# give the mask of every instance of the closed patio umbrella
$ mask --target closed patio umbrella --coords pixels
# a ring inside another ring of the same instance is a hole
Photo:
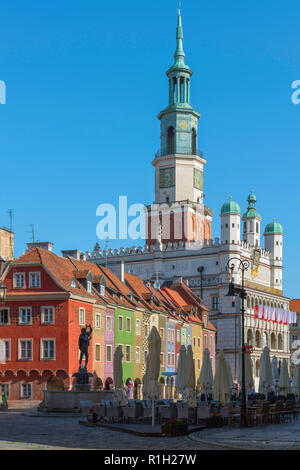
[[[278,358],[274,355],[272,359],[272,375],[274,380],[280,379],[279,378],[278,363],[277,359]]]
[[[252,367],[251,359],[250,354],[246,354],[244,355],[245,359],[245,384],[246,394],[250,394],[252,391],[254,387],[254,383]],[[242,354],[240,355],[239,368],[239,383],[242,388]]]
[[[291,390],[290,383],[290,379],[288,371],[288,366],[287,361],[284,357],[280,371],[280,375],[279,379],[278,386],[280,390],[280,394],[287,396],[288,392],[289,394]]]
[[[232,395],[235,389],[235,388],[232,376],[231,366],[228,360],[226,359],[225,358],[228,375],[228,379],[229,385],[230,396]]]
[[[115,350],[114,356],[113,369],[114,384],[116,389],[122,389],[123,385],[123,375],[122,360],[123,356],[122,347],[118,346]]]
[[[114,395],[115,395],[115,399],[121,404],[125,404],[127,403],[126,396],[122,388],[123,386],[123,373],[122,360],[123,356],[122,347],[118,346],[115,351],[114,355],[113,368],[113,373],[115,390]]]
[[[143,395],[143,399],[146,400],[149,398],[150,392],[150,379],[149,360],[149,355],[148,353],[146,360],[146,371],[144,376],[143,377],[142,381],[143,387],[142,391]]]
[[[213,389],[214,381],[213,376],[212,367],[209,350],[206,348],[203,353],[203,361],[200,373],[198,380],[198,383],[203,394],[208,395],[212,393]]]
[[[294,371],[294,375],[292,385],[292,389],[294,394],[298,396],[300,395],[300,364],[297,364]]]
[[[184,391],[184,398],[189,404],[191,406],[195,407],[196,405],[195,381],[195,370],[194,363],[192,346],[188,345],[186,354],[185,377],[185,383],[186,387]]]
[[[182,394],[186,386],[186,349],[184,345],[180,346],[179,354],[177,368],[176,384],[177,392],[178,393]]]
[[[269,348],[266,346],[263,351],[261,358],[260,374],[259,385],[259,393],[262,393],[266,395],[270,390],[273,384],[272,370],[271,365],[270,357]]]
[[[216,366],[216,371],[214,379],[214,400],[224,403],[228,402],[230,397],[229,392],[229,387],[230,387],[227,367],[223,351],[220,351],[217,357]]]
[[[148,338],[149,352],[149,368],[150,390],[149,396],[152,400],[152,426],[154,426],[154,400],[159,398],[160,394],[160,386],[158,382],[160,371],[160,365],[161,343],[161,338],[155,326],[153,326]]]

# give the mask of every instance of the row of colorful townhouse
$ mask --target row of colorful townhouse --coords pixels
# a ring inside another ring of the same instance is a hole
[[[215,362],[215,329],[209,321],[209,312],[183,281],[158,289],[146,284],[137,276],[121,271],[120,278],[104,267],[80,259],[59,256],[46,249],[35,247],[27,251],[20,257],[7,264],[2,276],[2,281],[7,287],[6,299],[0,306],[0,338],[4,343],[5,355],[0,366],[0,388],[7,393],[9,400],[29,399],[42,400],[44,391],[50,378],[56,376],[62,380],[66,389],[72,388],[73,375],[78,369],[79,354],[78,339],[82,328],[90,324],[93,330],[89,350],[88,370],[92,372],[98,386],[108,389],[113,385],[113,360],[115,348],[122,344],[123,356],[123,373],[124,385],[134,384],[132,393],[139,397],[146,363],[148,339],[152,326],[156,326],[161,336],[161,372],[175,372],[180,345],[191,345],[194,352],[195,370],[197,378],[201,370],[203,351],[206,347],[210,350],[213,366]],[[161,375],[161,384],[166,376]]]

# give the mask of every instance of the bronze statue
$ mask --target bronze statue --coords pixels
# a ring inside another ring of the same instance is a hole
[[[79,370],[81,369],[81,365],[83,357],[84,355],[85,357],[85,367],[84,365],[85,370],[87,369],[88,359],[88,350],[92,332],[92,328],[91,325],[86,325],[86,327],[81,329],[81,334],[79,337],[79,347],[80,351],[79,366]],[[89,331],[86,330],[89,328]]]

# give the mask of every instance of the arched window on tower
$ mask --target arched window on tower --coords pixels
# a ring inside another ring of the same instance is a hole
[[[174,154],[175,150],[175,140],[174,129],[173,127],[169,127],[168,129],[167,136],[167,147],[168,153],[169,155]]]
[[[197,136],[196,131],[193,127],[192,132],[192,155],[196,155],[197,147]]]

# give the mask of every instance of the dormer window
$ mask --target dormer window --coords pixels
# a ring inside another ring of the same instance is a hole
[[[87,290],[90,294],[92,291],[92,282],[89,280],[87,280]]]
[[[105,296],[105,286],[104,285],[100,285],[100,294],[101,296]]]
[[[77,288],[77,284],[75,280],[76,279],[72,279],[70,285],[72,288]]]

